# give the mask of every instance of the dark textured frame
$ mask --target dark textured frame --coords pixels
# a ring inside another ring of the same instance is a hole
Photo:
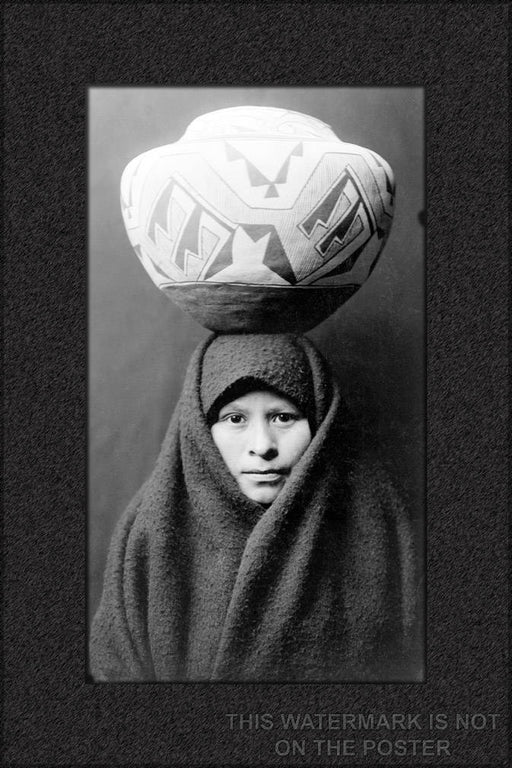
[[[454,766],[506,765],[507,647],[506,561],[507,507],[507,286],[507,3],[275,3],[9,3],[5,10],[5,224],[5,386],[7,409],[4,497],[4,760],[6,765],[109,765],[236,766],[312,764],[274,757],[268,731],[228,731],[227,712],[490,712],[499,714],[497,729],[471,732],[441,731],[435,738],[452,738]],[[85,605],[87,342],[86,98],[88,85],[326,85],[420,85],[426,88],[428,226],[427,265],[427,678],[419,684],[100,685],[87,682]],[[353,765],[391,764],[387,758]],[[418,759],[400,765],[421,765]]]

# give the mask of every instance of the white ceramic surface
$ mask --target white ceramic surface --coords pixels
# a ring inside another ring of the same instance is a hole
[[[311,288],[321,302],[322,288],[346,288],[342,302],[366,281],[386,241],[393,217],[394,175],[386,161],[369,149],[341,141],[326,124],[312,117],[283,109],[247,106],[220,110],[195,118],[179,142],[147,151],[130,162],[123,173],[121,184],[121,203],[124,222],[131,243],[153,282],[173,297],[172,287],[202,284]]]

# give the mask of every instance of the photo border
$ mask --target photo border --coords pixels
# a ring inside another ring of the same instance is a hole
[[[369,688],[383,710],[400,712],[419,687],[424,708],[450,713],[454,707],[432,690],[460,694],[455,704],[475,713],[491,702],[506,720],[507,613],[501,589],[505,576],[507,433],[502,414],[508,403],[507,370],[508,253],[506,246],[507,3],[368,3],[338,8],[335,3],[262,4],[221,3],[207,25],[208,3],[157,4],[45,3],[8,4],[4,12],[6,57],[5,142],[5,384],[7,412],[4,500],[5,581],[3,651],[6,741],[5,765],[109,764],[119,748],[134,760],[123,765],[226,766],[226,743],[234,764],[267,748],[260,732],[236,745],[222,726],[221,690],[243,711],[293,711],[296,693],[305,706],[322,700],[327,708],[349,695],[354,712],[363,707],[361,687]],[[427,314],[427,508],[429,585],[427,607],[427,684],[295,684],[291,693],[289,684],[184,685],[91,684],[84,681],[85,564],[80,561],[85,535],[86,495],[86,262],[86,87],[97,81],[110,84],[200,84],[410,85],[426,87],[428,223]],[[506,765],[506,723],[495,732],[466,735],[452,765]],[[243,4],[245,16],[237,37],[223,38]],[[313,19],[306,31],[293,26],[298,9]],[[463,582],[468,586],[455,616],[448,611]],[[217,763],[201,761],[204,751],[217,750]],[[146,758],[159,752],[167,761],[150,763]],[[298,47],[305,34],[310,45]]]

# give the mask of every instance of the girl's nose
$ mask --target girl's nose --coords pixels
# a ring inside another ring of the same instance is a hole
[[[264,419],[253,424],[250,429],[248,444],[250,454],[259,456],[266,460],[270,460],[278,454],[276,441],[269,425]]]

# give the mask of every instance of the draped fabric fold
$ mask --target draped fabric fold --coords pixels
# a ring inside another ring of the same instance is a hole
[[[386,473],[375,459],[364,456],[350,444],[346,410],[327,365],[308,338],[282,335],[223,337],[224,353],[233,354],[219,389],[248,373],[274,386],[273,371],[297,352],[307,362],[314,400],[316,424],[313,439],[274,502],[266,509],[243,495],[228,471],[210,435],[204,405],[203,364],[207,351],[214,352],[218,337],[211,336],[198,347],[191,360],[180,399],[153,472],[119,521],[110,547],[102,598],[92,626],[90,649],[91,673],[98,680],[360,681],[413,679],[419,663],[415,641],[417,627],[415,553],[407,515]]]

